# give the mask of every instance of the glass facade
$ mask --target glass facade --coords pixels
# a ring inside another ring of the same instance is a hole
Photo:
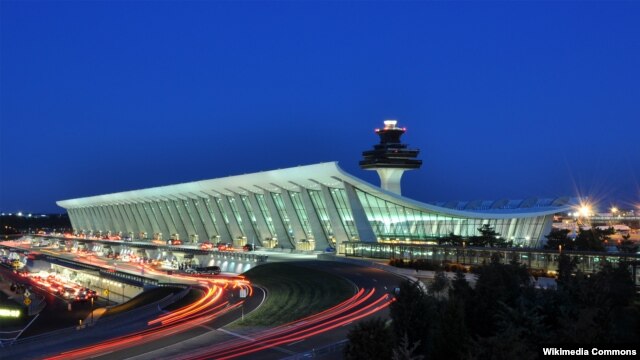
[[[192,234],[195,233],[197,228],[194,219],[192,212],[189,206],[188,200],[182,200],[181,203],[184,207],[188,216],[189,223],[191,227],[193,230]],[[180,211],[180,207],[177,207],[179,211]]]
[[[213,210],[212,206],[214,206],[215,205],[211,204],[211,199],[207,197],[204,201],[205,208],[206,208],[210,218],[214,226],[215,230],[217,234],[215,235],[220,235],[219,224],[217,224]]]
[[[234,198],[227,196],[227,200],[228,200],[233,213],[239,227],[240,231],[244,237],[246,235],[243,226],[243,222],[236,204],[235,198]]]
[[[268,228],[271,234],[271,237],[276,237],[276,233],[272,218],[269,211],[268,210],[263,194],[255,194],[257,202],[259,206],[261,213],[262,213]]]
[[[219,197],[214,197],[216,204],[217,207],[221,214],[226,226],[228,227],[229,225],[229,216],[226,211],[225,211],[222,203],[222,199],[218,198]]]
[[[308,190],[308,192],[312,202],[314,208],[322,226],[324,232],[327,238],[330,238],[334,236],[334,233],[332,228],[330,219],[327,211],[326,204],[324,203],[321,191],[312,190]]]
[[[430,262],[435,265],[457,264],[470,266],[487,264],[491,261],[491,257],[497,255],[503,263],[515,260],[531,269],[537,269],[555,272],[558,268],[559,251],[528,248],[489,248],[457,247],[442,245],[433,245],[417,244],[344,242],[344,254],[348,257],[361,257],[385,259],[402,259],[407,261],[421,259]],[[616,254],[596,252],[585,252],[563,251],[562,253],[577,260],[577,269],[586,272],[597,272],[605,262],[615,265],[621,263],[629,264],[640,261],[640,254]]]
[[[294,235],[293,236],[293,231],[289,217],[286,211],[282,196],[280,193],[270,193],[276,206],[277,211],[287,231],[287,233],[290,239],[293,239]]]
[[[264,238],[260,231],[258,226],[256,217],[251,206],[249,198],[245,195],[241,195],[240,197],[244,207],[246,211],[253,229],[254,231],[260,239]]]
[[[350,241],[360,241],[369,243],[395,241],[425,242],[454,234],[464,238],[479,235],[478,229],[487,224],[503,238],[517,245],[536,246],[550,228],[555,207],[540,201],[514,202],[504,201],[505,206],[526,205],[527,209],[515,208],[510,216],[507,209],[494,207],[494,202],[477,202],[476,210],[455,210],[439,206],[416,203],[383,191],[338,172],[323,175],[323,181],[316,181],[311,174],[296,169],[298,181],[278,177],[277,171],[266,176],[251,174],[236,187],[225,180],[213,180],[203,191],[184,183],[176,186],[186,186],[179,191],[171,190],[136,191],[136,198],[129,198],[127,193],[105,195],[98,198],[75,199],[61,206],[67,208],[74,229],[78,232],[93,232],[132,233],[137,237],[146,232],[149,239],[152,233],[162,233],[165,240],[177,233],[182,240],[197,239],[203,241],[215,239],[224,242],[232,242],[242,235],[252,237],[254,232],[260,240],[278,238],[279,245],[296,246],[302,240],[325,234],[315,241],[316,250],[324,250],[328,244],[339,244]],[[543,212],[531,207],[539,203]],[[246,179],[258,182],[253,187]],[[275,186],[281,190],[268,191]],[[280,183],[266,186],[276,180]],[[289,190],[293,182],[295,189]]]
[[[345,190],[336,188],[331,188],[330,191],[331,195],[336,207],[341,220],[346,231],[350,239],[354,240],[358,238],[356,228],[348,202]]]
[[[487,224],[503,237],[513,241],[517,244],[528,244],[533,239],[538,239],[544,229],[545,217],[541,216],[525,218],[500,219],[482,218],[472,218],[458,217],[439,213],[422,211],[385,200],[356,188],[357,194],[376,236],[380,239],[410,239],[423,240],[434,239],[447,236],[452,233],[463,237],[467,237],[480,235],[478,229]]]
[[[309,238],[313,238],[311,227],[307,214],[304,207],[302,203],[301,194],[296,192],[290,192],[290,196],[295,210],[302,227],[308,239]]]

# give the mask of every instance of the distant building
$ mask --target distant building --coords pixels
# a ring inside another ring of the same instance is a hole
[[[376,242],[389,240],[412,241],[433,240],[453,233],[464,237],[478,235],[478,228],[488,223],[503,237],[523,246],[540,246],[551,227],[554,213],[567,212],[575,203],[568,198],[457,202],[428,204],[401,196],[399,182],[403,170],[419,168],[421,161],[416,159],[418,151],[407,148],[398,140],[404,131],[387,122],[379,144],[372,151],[364,152],[363,168],[379,170],[383,187],[377,187],[343,171],[335,162],[324,163],[124,192],[60,201],[56,203],[67,210],[75,232],[89,234],[117,234],[138,239],[180,239],[184,242],[232,242],[239,246],[248,243],[268,247],[308,250],[324,250],[346,241]],[[399,170],[389,176],[385,175],[388,169]]]

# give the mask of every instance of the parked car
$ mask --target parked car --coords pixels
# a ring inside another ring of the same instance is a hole
[[[243,251],[254,251],[255,249],[254,250],[254,245],[252,244],[245,244],[243,247]]]
[[[213,249],[213,244],[209,242],[204,242],[200,244],[200,249],[203,250],[209,250]]]
[[[221,268],[218,266],[207,266],[209,267],[204,267],[199,269],[199,270],[201,273],[218,275],[219,274],[221,273]]]

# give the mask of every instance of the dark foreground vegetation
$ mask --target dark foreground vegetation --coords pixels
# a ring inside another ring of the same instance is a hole
[[[405,282],[400,287],[397,299],[391,306],[391,321],[376,319],[358,324],[349,334],[349,343],[345,349],[345,359],[514,359],[523,360],[537,358],[543,344],[581,345],[596,344],[636,343],[640,337],[640,311],[630,273],[625,266],[613,267],[607,263],[598,273],[588,276],[575,270],[575,264],[562,254],[558,271],[557,289],[543,289],[535,288],[525,267],[517,263],[501,264],[494,258],[491,263],[477,269],[478,278],[474,288],[469,285],[462,273],[458,272],[454,280],[450,281],[440,271],[426,293],[417,283]]]

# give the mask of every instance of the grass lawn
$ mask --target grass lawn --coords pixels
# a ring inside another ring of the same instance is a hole
[[[237,325],[256,326],[272,326],[296,320],[331,307],[345,300],[354,294],[354,288],[349,282],[342,278],[329,273],[301,266],[285,263],[270,263],[253,268],[244,274],[251,282],[267,289],[267,298],[262,306],[247,316]]]

